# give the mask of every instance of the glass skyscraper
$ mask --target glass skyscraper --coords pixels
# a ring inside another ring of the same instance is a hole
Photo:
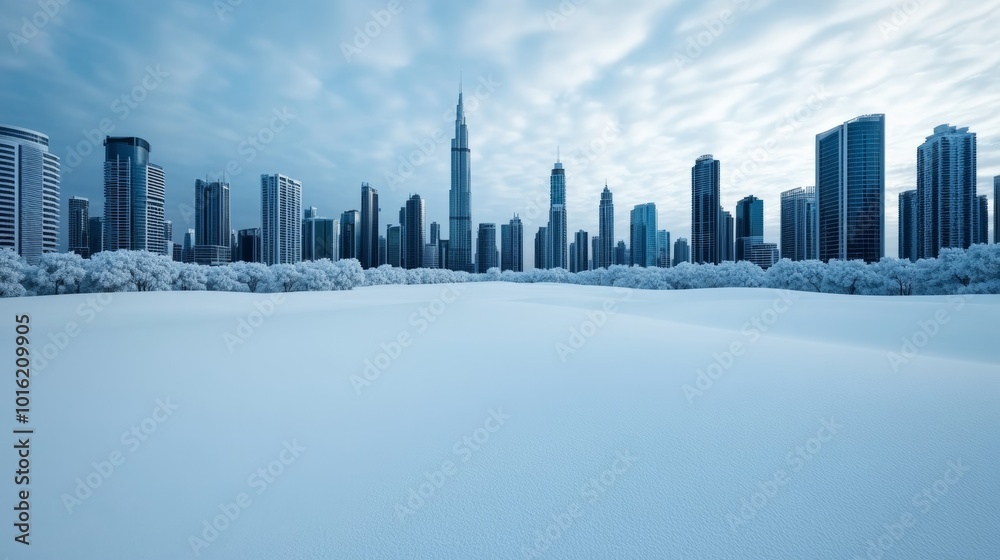
[[[561,268],[568,269],[567,226],[566,199],[566,184],[565,171],[561,162],[556,161],[550,175],[550,208],[548,228],[550,239],[548,253],[549,257],[548,268]]]
[[[89,220],[89,255],[92,256],[102,251],[103,251],[104,231],[104,217],[91,217]]]
[[[630,261],[631,266],[652,267],[657,267],[657,215],[655,203],[648,203],[635,206],[630,215],[630,239],[631,257]]]
[[[425,224],[426,215],[424,202],[418,194],[414,194],[407,201],[405,207],[405,218],[403,226],[404,267],[408,269],[420,268],[424,262],[424,251],[426,243]]]
[[[82,258],[88,258],[90,254],[89,217],[89,199],[75,196],[69,200],[69,206],[67,240],[68,251],[79,254]]]
[[[358,259],[360,249],[362,232],[360,227],[361,215],[359,211],[355,210],[350,210],[342,213],[340,220],[340,224],[339,259]]]
[[[519,217],[515,214],[508,224],[501,224],[501,270],[510,270],[516,272],[523,272],[523,225]]]
[[[378,267],[379,257],[378,252],[379,224],[378,216],[379,210],[379,204],[378,191],[366,183],[362,183],[361,206],[361,221],[360,225],[361,235],[359,254],[359,262],[364,269]]]
[[[898,230],[898,259],[907,259],[914,262],[918,260],[918,206],[917,189],[900,192],[898,206],[899,217]]]
[[[809,186],[804,188],[795,188],[781,193],[780,253],[781,257],[796,261],[817,259],[816,232],[816,218],[815,187]]]
[[[606,183],[601,195],[599,209],[599,221],[598,236],[599,240],[597,252],[592,257],[595,263],[595,268],[607,268],[614,264],[614,246],[615,242],[614,237],[614,209],[612,193]]]
[[[674,244],[673,266],[676,266],[682,263],[690,263],[690,250],[688,240],[682,237],[677,239]]]
[[[196,180],[195,187],[195,262],[202,264],[225,264],[231,261],[230,198],[230,188],[229,183],[219,180],[211,182]]]
[[[110,137],[105,138],[104,189],[105,200],[104,209],[104,250],[143,250],[164,255],[166,251],[163,228],[165,197],[165,179],[163,168],[149,162],[150,146],[147,141],[136,137]]]
[[[692,183],[691,242],[692,260],[696,263],[709,263],[718,264],[722,258],[720,247],[720,238],[723,233],[719,223],[720,213],[720,162],[710,154],[699,156],[691,170]]]
[[[481,223],[478,227],[476,260],[477,272],[482,273],[486,272],[491,268],[499,267],[496,240],[496,225],[493,223]]]
[[[468,134],[461,89],[456,110],[455,135],[451,144],[451,188],[449,194],[449,248],[448,265],[451,270],[473,272],[471,221],[471,188],[470,153]]]
[[[976,134],[969,132],[967,128],[957,128],[946,124],[935,127],[933,132],[917,150],[917,221],[918,245],[917,250],[919,258],[936,258],[942,248],[967,248],[974,243],[978,234],[976,227],[977,204],[976,195],[976,151]]]
[[[877,261],[884,256],[885,176],[885,117],[882,113],[857,117],[816,136],[816,170],[818,258],[826,262],[832,259],[849,260],[860,259],[870,263]]]
[[[749,260],[750,248],[756,244],[763,243],[763,201],[752,194],[737,202],[735,214],[735,260]]]

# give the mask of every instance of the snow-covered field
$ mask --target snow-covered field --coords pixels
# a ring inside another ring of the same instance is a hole
[[[751,289],[644,291],[568,285],[477,284],[393,286],[283,295],[195,292],[92,294],[0,300],[4,322],[0,358],[13,365],[15,314],[30,313],[34,364],[31,388],[31,546],[13,543],[15,440],[9,434],[0,461],[4,537],[1,558],[54,559],[526,558],[773,559],[1000,559],[1000,296],[936,297],[857,297]],[[14,426],[14,372],[10,366],[0,412],[8,429]]]

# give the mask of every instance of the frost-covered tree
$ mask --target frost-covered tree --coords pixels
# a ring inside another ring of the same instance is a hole
[[[91,258],[87,268],[87,275],[83,283],[88,291],[110,292],[133,291],[162,291],[171,289],[178,273],[178,264],[165,256],[143,251],[118,250],[101,252]]]
[[[271,272],[268,266],[261,263],[238,262],[230,264],[227,268],[235,271],[239,282],[243,284],[251,292],[256,292],[266,290],[271,280]]]
[[[876,294],[883,285],[882,281],[864,261],[860,260],[843,261],[839,260],[832,260],[828,263],[821,290],[826,293],[832,293],[865,295]]]
[[[210,266],[212,267],[201,267],[206,269],[206,289],[210,291],[241,292],[246,292],[250,291],[247,285],[240,281],[239,275],[236,269],[231,266]]]
[[[18,254],[12,250],[0,248],[0,297],[20,297],[26,295],[26,290],[22,284],[27,266],[26,261]]]
[[[85,261],[81,256],[75,253],[45,253],[40,257],[38,265],[28,268],[24,283],[29,286],[29,290],[37,295],[45,295],[69,293],[79,293],[86,274]]]
[[[886,257],[871,265],[873,271],[884,283],[884,293],[890,295],[911,295],[913,291],[913,285],[916,277],[915,270],[916,266],[907,259],[898,259]]]
[[[267,291],[274,292],[290,292],[296,289],[296,286],[299,282],[301,275],[295,265],[289,264],[276,264],[269,266],[271,274]]]
[[[365,281],[364,272],[358,260],[354,259],[344,259],[334,262],[330,268],[333,278],[335,289],[340,290],[350,290],[356,287],[364,285]]]
[[[173,282],[172,289],[175,291],[203,291],[207,289],[208,276],[204,266],[191,263],[175,263],[177,274]]]

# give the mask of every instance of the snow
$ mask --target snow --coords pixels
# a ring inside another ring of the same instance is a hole
[[[549,558],[743,559],[1000,558],[1000,358],[991,336],[1000,312],[1000,297],[987,295],[887,297],[849,296],[746,288],[662,291],[569,285],[489,283],[452,285],[376,286],[347,291],[276,294],[197,292],[82,294],[0,300],[2,316],[30,313],[36,362],[32,382],[32,545],[24,548],[8,536],[2,549],[13,557],[34,559]],[[16,488],[8,477],[0,503],[9,508]],[[0,356],[13,354],[13,334],[0,338]],[[1,463],[8,473],[16,458],[8,444]],[[7,396],[0,412],[13,423],[13,400]],[[366,361],[388,367],[365,378]]]

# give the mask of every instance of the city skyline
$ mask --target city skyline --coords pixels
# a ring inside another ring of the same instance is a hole
[[[915,187],[916,146],[940,123],[968,126],[980,135],[977,192],[991,195],[993,175],[1000,174],[1000,121],[981,92],[995,90],[989,48],[965,58],[960,34],[981,36],[984,46],[997,41],[985,32],[998,17],[979,4],[960,11],[924,4],[901,23],[894,2],[879,2],[852,8],[801,7],[786,3],[726,3],[683,10],[678,5],[650,3],[626,15],[595,1],[552,25],[544,7],[461,8],[450,19],[404,7],[369,46],[350,58],[295,57],[325,43],[335,53],[385,5],[315,7],[316,21],[331,27],[321,35],[313,23],[242,4],[220,17],[209,5],[171,5],[148,37],[130,37],[131,55],[107,53],[109,71],[96,76],[81,68],[67,73],[47,74],[72,47],[83,47],[101,23],[87,7],[68,4],[37,37],[4,53],[0,63],[22,87],[0,93],[5,104],[23,109],[7,123],[47,133],[63,163],[61,229],[66,230],[68,195],[90,198],[92,215],[102,215],[103,199],[93,181],[102,159],[87,136],[107,119],[112,135],[137,135],[149,141],[167,174],[166,216],[180,233],[195,225],[185,215],[192,180],[237,164],[240,173],[231,174],[233,230],[254,227],[260,207],[254,177],[279,170],[303,181],[303,206],[317,206],[329,215],[358,206],[354,186],[365,180],[381,192],[383,212],[402,204],[412,192],[425,197],[429,221],[446,222],[449,145],[458,72],[464,70],[466,112],[472,132],[471,166],[476,193],[472,223],[502,223],[517,211],[531,236],[545,220],[530,209],[547,207],[545,181],[556,145],[561,145],[567,180],[568,230],[598,231],[596,203],[606,176],[617,194],[615,221],[624,225],[634,204],[656,201],[662,228],[690,239],[687,169],[699,153],[713,153],[721,162],[721,205],[728,210],[749,193],[766,200],[765,239],[778,240],[779,192],[813,183],[812,145],[815,134],[859,115],[887,111],[885,255],[896,256],[897,193]],[[417,31],[430,20],[460,31],[472,54],[462,55],[419,40]],[[249,99],[231,94],[247,78],[237,70],[250,59],[275,80]],[[694,57],[688,44],[726,7],[733,9],[732,22]],[[291,45],[282,46],[253,35],[265,22],[276,27],[306,26]],[[789,45],[759,44],[784,17],[799,23]],[[850,73],[852,52],[880,70],[879,81]],[[599,25],[644,31],[624,43],[612,33],[583,33]],[[766,49],[774,64],[746,64],[743,48]],[[551,69],[568,59],[586,71],[568,78]],[[487,39],[507,36],[515,57],[504,57]],[[235,52],[262,52],[266,43],[274,57],[234,59]],[[540,40],[547,57],[527,57],[527,46]],[[495,22],[489,33],[469,33],[470,23]],[[16,32],[26,12],[0,21]],[[416,150],[418,164],[410,171],[399,165]],[[720,69],[745,66],[718,83]],[[763,149],[765,161],[755,165],[751,153]],[[936,58],[914,55],[936,46]],[[533,263],[533,246],[526,242],[525,259]],[[655,30],[664,32],[652,57]],[[406,41],[416,41],[412,51],[398,50]],[[87,81],[87,88],[72,88],[72,80]],[[334,82],[331,74],[343,70],[345,78]],[[140,17],[125,9],[117,18]]]

